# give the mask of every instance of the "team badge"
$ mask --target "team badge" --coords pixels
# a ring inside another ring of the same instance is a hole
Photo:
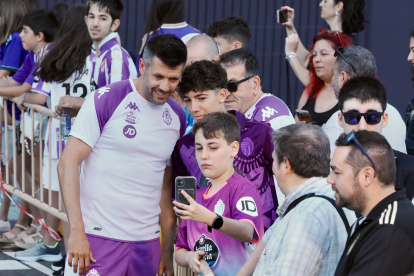
[[[220,256],[220,251],[218,247],[214,241],[203,234],[198,239],[195,243],[193,249],[193,251],[199,251],[197,250],[203,251],[206,253],[203,257],[204,260],[208,263],[210,267],[214,267],[217,263],[218,260]]]
[[[139,120],[137,116],[131,111],[132,112],[129,112],[125,113],[123,117],[126,122],[130,124],[134,124],[138,123]]]
[[[168,126],[169,125],[171,124],[172,120],[172,118],[170,113],[168,109],[169,108],[166,108],[162,115],[162,117],[164,124]]]
[[[251,155],[253,153],[254,147],[254,143],[250,138],[246,137],[247,138],[244,138],[240,145],[241,150],[243,154],[247,157]]]
[[[214,208],[214,212],[219,215],[222,216],[224,212],[225,208],[225,206],[224,202],[220,199],[216,204]]]
[[[123,129],[123,133],[125,137],[131,139],[135,137],[137,133],[137,132],[134,126],[130,125],[126,125]]]
[[[240,211],[250,216],[257,217],[258,215],[258,213],[256,205],[254,199],[251,197],[243,197],[239,199],[236,205],[236,208]]]
[[[104,69],[106,62],[106,60],[104,59],[101,64],[100,69],[101,67],[101,73],[105,72],[104,71]]]
[[[86,276],[100,276],[98,272],[94,267],[93,270],[92,268]]]

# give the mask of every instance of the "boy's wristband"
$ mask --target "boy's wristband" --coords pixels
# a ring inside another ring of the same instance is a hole
[[[23,98],[24,102],[26,102],[26,97],[29,92],[26,92],[24,96],[24,100]]]

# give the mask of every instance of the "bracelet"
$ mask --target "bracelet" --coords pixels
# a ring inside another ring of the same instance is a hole
[[[291,58],[293,58],[297,57],[297,54],[293,52],[290,53],[290,54],[286,56],[287,61],[289,62]]]
[[[23,98],[24,101],[22,102],[26,102],[26,99],[25,101],[27,94],[30,92],[26,92],[24,96],[24,100]]]

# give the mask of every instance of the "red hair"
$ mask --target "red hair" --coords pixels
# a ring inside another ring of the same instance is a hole
[[[310,47],[311,50],[313,50],[316,42],[320,40],[328,40],[333,48],[334,49],[341,47],[354,45],[351,38],[349,36],[338,31],[334,32],[328,31],[325,29],[321,29],[319,34],[315,35],[313,39],[313,43]],[[319,78],[316,74],[315,68],[313,62],[313,55],[310,55],[309,60],[310,67],[309,72],[309,84],[304,88],[304,92],[315,101],[318,95],[322,89],[324,85],[324,81]]]

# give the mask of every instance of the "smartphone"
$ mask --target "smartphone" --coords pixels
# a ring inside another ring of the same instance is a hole
[[[277,10],[277,23],[279,24],[286,23],[288,20],[288,10],[286,9],[280,9],[282,10]]]
[[[188,195],[196,201],[197,182],[195,177],[191,176],[177,176],[175,180],[175,195],[176,201],[187,205],[191,205],[181,192],[182,191],[184,190]],[[182,208],[177,207],[180,209]]]
[[[300,122],[301,121],[305,121],[307,123],[312,123],[313,121],[310,114],[307,110],[296,110],[296,114]]]

